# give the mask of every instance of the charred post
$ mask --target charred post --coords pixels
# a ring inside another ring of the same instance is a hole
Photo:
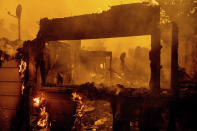
[[[110,70],[109,68],[110,72],[110,80],[112,80],[112,54],[111,52],[110,59]]]
[[[175,97],[175,101],[172,102],[170,108],[170,117],[169,122],[168,131],[171,131],[176,130],[176,119],[177,101],[179,101],[178,94],[178,67],[179,69],[178,64],[178,28],[176,24],[177,23],[172,23],[172,47],[171,52],[172,50],[171,57],[171,89],[173,90],[173,94]]]
[[[178,67],[179,69],[178,64],[178,28],[176,23],[172,23],[172,46],[171,61],[171,87],[176,93],[177,91],[177,85],[178,77],[177,79],[178,75]]]
[[[151,74],[150,87],[153,93],[154,94],[158,94],[160,91],[160,72],[161,68],[160,61],[161,47],[162,49],[160,42],[160,30],[158,21],[160,20],[160,14],[157,14],[157,16],[154,22],[155,23],[155,27],[152,32],[151,37],[151,50],[149,55],[151,63],[150,65],[151,67]]]

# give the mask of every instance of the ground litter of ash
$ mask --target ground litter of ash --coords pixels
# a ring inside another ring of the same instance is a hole
[[[82,118],[81,119],[81,124],[83,129],[88,130],[106,131],[112,131],[113,118],[112,114],[111,107],[110,103],[106,101],[98,100],[91,101],[87,100],[85,103],[85,105]]]

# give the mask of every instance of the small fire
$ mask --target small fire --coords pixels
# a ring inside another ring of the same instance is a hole
[[[0,59],[2,61],[4,61],[4,56],[1,56]]]
[[[81,126],[81,121],[83,114],[85,105],[82,100],[82,97],[78,94],[75,92],[73,93],[72,94],[72,100],[77,103],[77,107],[76,112],[74,116],[76,117],[75,121],[74,128],[77,128],[80,124]]]
[[[38,107],[40,104],[40,98],[38,97],[34,98],[33,99],[34,104],[32,104],[36,107]]]
[[[21,92],[22,95],[24,93],[24,89],[25,89],[24,83],[22,83]]]
[[[25,61],[23,60],[21,60],[21,64],[19,66],[19,73],[24,73],[26,69],[27,65]]]
[[[82,103],[82,97],[78,94],[76,92],[72,93],[73,98],[72,96],[73,101],[76,101],[74,102],[78,101],[81,105]]]
[[[36,108],[40,109],[39,114],[37,119],[37,123],[36,127],[39,127],[45,130],[45,129],[48,130],[49,125],[50,127],[49,120],[49,114],[46,110],[46,105],[45,96],[42,92],[38,97],[33,98],[33,106]]]
[[[34,107],[39,107],[42,103],[43,105],[43,103],[45,99],[43,92],[40,96],[33,98],[33,103]]]
[[[25,72],[27,64],[26,63],[24,60],[21,60],[21,62],[19,66],[19,71],[21,79],[23,83],[22,82],[21,93],[23,96],[25,87],[24,80]]]
[[[104,69],[104,64],[100,64],[100,68],[103,69]]]
[[[42,107],[41,109],[40,107],[41,113],[40,114],[40,118],[37,123],[38,126],[43,127],[47,127],[48,125],[48,121],[49,115],[46,111],[46,107]]]

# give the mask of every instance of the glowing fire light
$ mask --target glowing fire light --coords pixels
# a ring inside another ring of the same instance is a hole
[[[81,118],[82,118],[85,105],[83,104],[82,97],[78,94],[75,92],[73,93],[72,94],[72,100],[77,103],[77,107],[76,112],[74,116],[76,117],[75,121],[74,128],[78,128],[77,127],[81,122]]]
[[[41,127],[47,127],[48,125],[48,121],[49,115],[46,111],[46,108],[44,107],[39,109],[41,110],[41,111],[40,115],[42,117],[38,120],[37,125]]]
[[[104,64],[100,64],[100,68],[103,69],[104,69]]]
[[[43,105],[43,103],[45,99],[43,92],[40,96],[33,98],[33,104],[35,107],[39,107],[42,103]]]
[[[2,55],[0,58],[1,61],[4,61],[4,57]]]
[[[40,104],[40,98],[38,97],[34,98],[33,97],[34,104],[32,104],[36,107],[38,107]]]
[[[27,64],[26,63],[24,60],[21,60],[21,62],[19,66],[19,70],[20,76],[23,82],[22,84],[21,91],[22,96],[23,95],[25,87],[24,82],[24,78],[23,80],[24,76],[24,73],[26,69]]]
[[[96,76],[96,74],[94,73],[92,73],[90,74],[92,78]]]
[[[36,127],[37,126],[38,126],[45,130],[45,129],[47,130],[50,125],[49,122],[50,124],[49,119],[49,114],[46,110],[46,106],[45,104],[46,100],[45,102],[45,97],[43,93],[40,93],[42,94],[37,97],[33,98],[33,106],[35,107],[39,107],[40,109],[39,116],[37,120],[38,120],[37,123]]]
[[[24,93],[24,89],[25,89],[24,83],[22,83],[21,92],[22,95]]]
[[[72,96],[73,101],[77,101],[81,103],[79,104],[82,104],[82,97],[78,94],[75,92],[73,93],[72,94],[73,98]]]
[[[21,60],[21,64],[19,66],[19,73],[24,73],[26,69],[27,64],[26,63],[24,60]]]

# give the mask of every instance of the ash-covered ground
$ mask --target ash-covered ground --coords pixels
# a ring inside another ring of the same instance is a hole
[[[101,100],[94,100],[92,101],[88,100],[84,102],[85,107],[84,105],[83,114],[82,112],[83,116],[81,118],[81,122],[82,130],[91,130],[108,131],[112,131],[113,117],[111,109],[111,106],[109,102]]]

